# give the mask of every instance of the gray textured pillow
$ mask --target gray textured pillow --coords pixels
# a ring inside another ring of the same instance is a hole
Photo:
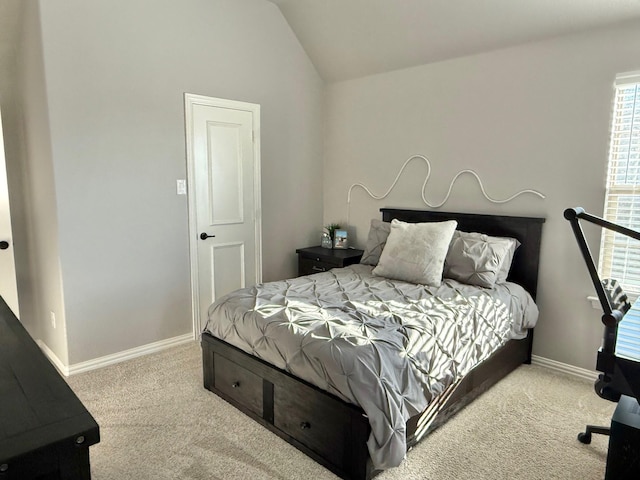
[[[384,222],[377,219],[372,219],[370,223],[370,229],[368,235],[367,243],[362,257],[359,263],[375,266],[378,264],[380,257],[385,245],[390,232],[391,227],[389,222]]]
[[[445,262],[444,277],[454,279],[468,284],[491,288],[497,283],[503,283],[508,275],[515,250],[520,245],[518,241],[512,238],[494,237],[479,233],[472,233],[456,231],[453,236]]]
[[[431,286],[437,286],[441,284],[445,258],[454,232],[457,225],[456,221],[417,223],[405,223],[394,219],[391,223],[389,235],[378,264],[373,270],[373,274],[393,279]]]

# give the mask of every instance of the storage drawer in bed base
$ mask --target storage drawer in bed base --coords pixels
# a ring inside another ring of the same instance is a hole
[[[339,399],[254,357],[250,356],[236,348],[207,334],[202,335],[204,386],[330,470],[345,479],[363,479],[371,477],[371,472],[367,471],[368,455],[366,444],[370,429],[367,419],[362,410]],[[262,378],[262,409],[247,406],[254,402],[239,399],[235,391],[216,387],[216,370],[220,373],[220,365],[216,366],[216,362],[221,363],[221,358],[227,367],[229,362]]]
[[[204,332],[202,336],[204,387],[221,397],[342,478],[353,480],[368,480],[380,471],[373,471],[366,444],[370,431],[367,417],[361,409],[343,401]],[[443,424],[457,412],[518,366],[530,361],[530,344],[533,336],[531,331],[527,339],[511,341],[465,377],[441,404],[431,412],[427,411],[408,420],[407,425],[407,447],[410,448],[417,443],[428,433]],[[221,358],[262,378],[262,413],[249,402],[216,387],[216,358]],[[315,438],[313,428],[322,418],[326,419],[324,430]],[[325,443],[342,446],[342,451],[321,449]],[[277,418],[278,412],[291,412],[291,419]],[[304,420],[311,410],[316,416],[310,421]],[[315,406],[312,410],[296,406],[311,404]],[[337,442],[327,442],[326,438],[336,438],[340,436]]]

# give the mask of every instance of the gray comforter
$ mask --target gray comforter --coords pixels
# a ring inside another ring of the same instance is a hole
[[[430,402],[511,338],[522,338],[537,320],[538,310],[530,296],[518,285],[511,283],[498,285],[493,289],[474,287],[446,279],[440,288],[427,287],[372,275],[370,265],[354,265],[349,267],[283,281],[267,283],[236,291],[216,301],[210,308],[206,331],[235,346],[362,408],[367,415],[372,428],[368,446],[374,467],[384,469],[399,465],[406,454],[405,423],[408,418],[424,410]]]

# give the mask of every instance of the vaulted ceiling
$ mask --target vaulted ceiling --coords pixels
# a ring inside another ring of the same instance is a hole
[[[278,6],[322,77],[329,82],[342,80],[464,56],[628,21],[640,19],[640,0],[270,0]]]
[[[599,27],[640,19],[640,0],[269,0],[278,6],[322,77],[329,82],[342,80],[464,56]],[[0,70],[7,68],[14,51],[15,40],[18,30],[21,0],[0,0]]]

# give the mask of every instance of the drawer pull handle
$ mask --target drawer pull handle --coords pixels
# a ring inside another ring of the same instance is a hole
[[[314,265],[310,268],[314,271],[320,272],[324,272],[326,268],[318,267]]]
[[[301,422],[300,424],[300,428],[303,430],[310,429],[311,427],[310,423],[308,422]]]
[[[232,388],[239,388],[240,386],[240,382],[235,382],[232,384]]]

